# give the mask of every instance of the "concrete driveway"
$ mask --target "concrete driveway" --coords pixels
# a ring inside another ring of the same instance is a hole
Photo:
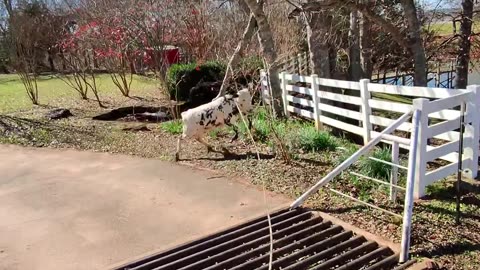
[[[166,162],[125,156],[67,150],[34,149],[0,145],[0,269],[7,270],[105,269],[120,262],[149,253],[155,250],[161,250],[258,216],[266,213],[261,190],[242,182],[227,179],[216,174]],[[289,202],[286,198],[270,194],[268,198],[271,208],[283,207]]]

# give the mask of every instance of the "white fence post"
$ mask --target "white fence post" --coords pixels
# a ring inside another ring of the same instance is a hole
[[[418,131],[417,146],[416,153],[411,153],[410,158],[412,154],[416,154],[415,172],[414,195],[414,199],[418,199],[425,195],[425,186],[424,182],[426,171],[426,166],[427,164],[426,159],[428,136],[427,138],[428,128],[428,114],[425,113],[426,107],[429,101],[425,98],[413,99],[413,108],[420,111],[420,119],[418,127]],[[412,143],[414,142],[413,137],[410,142]]]
[[[464,138],[469,138],[470,142],[466,146],[464,150],[464,157],[472,160],[470,166],[470,170],[467,175],[472,178],[476,178],[478,171],[479,142],[480,136],[480,85],[472,85],[467,87],[467,91],[468,90],[472,92],[472,98],[468,100],[466,110],[466,114],[470,119],[473,123],[470,125],[466,125],[465,128]]]
[[[283,103],[284,109],[284,113],[287,118],[289,115],[288,106],[288,102],[287,98],[288,92],[286,88],[287,85],[286,74],[285,72],[281,72],[280,74],[282,93]]]
[[[395,203],[396,201],[397,193],[397,189],[392,185],[397,185],[398,179],[398,167],[396,166],[392,166],[390,182],[390,200]],[[399,163],[399,143],[397,142],[392,142],[392,156],[391,158],[393,163],[398,165]]]
[[[369,103],[369,101],[371,97],[370,93],[368,90],[368,83],[371,82],[367,79],[363,79],[361,80],[360,81],[360,90],[362,105],[361,104],[362,118],[362,123],[364,132],[363,133],[364,144],[366,144],[370,141],[371,137],[371,133],[372,127],[370,120],[371,110]]]
[[[267,74],[266,70],[263,69],[259,72],[261,72],[261,86],[262,96],[264,104],[271,105],[272,94],[270,90],[268,76],[268,72]]]
[[[321,121],[321,114],[320,103],[321,101],[319,95],[318,97],[319,85],[317,84],[317,80],[318,76],[314,73],[311,77],[312,81],[311,85],[312,93],[312,100],[314,104],[314,114],[315,126],[317,130],[319,130],[323,129],[323,125]]]

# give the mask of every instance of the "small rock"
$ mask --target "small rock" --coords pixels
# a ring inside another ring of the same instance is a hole
[[[425,268],[424,268],[425,270],[428,269],[440,269],[439,265],[436,262],[432,261],[427,261],[425,264]]]
[[[125,131],[152,131],[145,125],[140,125],[138,126],[126,127],[121,130]]]
[[[387,227],[388,230],[391,231],[395,231],[396,230],[396,226],[393,224],[388,224]]]
[[[73,116],[73,114],[68,109],[64,109],[60,108],[61,109],[56,109],[51,111],[46,114],[46,117],[52,120],[54,120],[66,118]]]

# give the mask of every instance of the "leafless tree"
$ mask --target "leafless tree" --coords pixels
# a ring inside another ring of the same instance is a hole
[[[277,117],[283,115],[282,98],[282,92],[278,75],[278,71],[277,54],[273,37],[269,22],[263,8],[263,1],[249,0],[242,0],[247,4],[257,23],[258,27],[258,36],[261,50],[266,64],[272,97],[273,109]]]
[[[361,55],[360,44],[359,13],[357,10],[352,10],[350,13],[349,41],[350,50],[349,51],[350,63],[349,68],[350,68],[349,73],[350,80],[357,81],[362,77]]]
[[[234,68],[236,68],[239,62],[244,50],[252,38],[257,28],[257,22],[254,15],[250,11],[249,7],[243,1],[239,1],[240,6],[243,12],[249,14],[249,19],[244,31],[242,37],[239,41],[235,50],[230,57],[227,66],[222,84],[216,99],[224,95],[225,95],[228,83],[234,72]]]
[[[417,11],[414,0],[402,0],[401,2],[404,10],[405,16],[407,23],[407,42],[408,48],[410,48],[414,58],[414,67],[415,71],[414,76],[414,81],[415,85],[420,86],[427,86],[427,65],[425,51],[423,42],[421,34],[421,26],[420,22],[418,18]]]
[[[467,88],[468,78],[471,46],[472,24],[474,1],[472,0],[462,0],[461,7],[462,5],[462,9],[460,17],[460,35],[458,41],[457,57],[456,68],[455,87],[461,89]]]
[[[9,10],[9,27],[11,46],[10,46],[13,65],[20,77],[28,96],[34,105],[39,104],[38,86],[37,81],[40,69],[40,57],[43,51],[42,44],[43,46],[45,38],[41,32],[41,29],[49,28],[48,21],[48,13],[44,6],[40,3],[36,3],[31,5],[27,4],[17,10]],[[11,7],[11,2],[5,2],[8,11]]]
[[[387,33],[391,36],[393,40],[411,53],[414,57],[415,79],[415,84],[421,86],[426,86],[426,58],[421,35],[421,26],[419,21],[415,4],[413,0],[402,0],[401,2],[407,26],[406,29],[407,35],[404,34],[404,29],[394,24],[380,14],[376,13],[368,1],[355,1],[351,0],[347,1],[327,0],[321,1],[310,1],[298,4],[303,12],[323,10],[331,7],[340,8],[346,8],[352,11],[359,11],[362,15],[362,19],[366,19],[382,28]]]

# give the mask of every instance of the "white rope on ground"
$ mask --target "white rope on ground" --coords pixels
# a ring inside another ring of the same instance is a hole
[[[263,191],[264,203],[266,207],[267,217],[269,229],[270,244],[269,259],[268,269],[270,270],[272,269],[273,255],[273,232],[270,214],[270,206],[267,199],[266,190],[266,184],[264,179],[262,182]],[[248,134],[254,146],[257,156],[258,161],[262,161],[261,160],[260,152],[252,134],[251,130],[246,121],[244,116],[237,103],[235,102],[241,118],[246,128]]]

